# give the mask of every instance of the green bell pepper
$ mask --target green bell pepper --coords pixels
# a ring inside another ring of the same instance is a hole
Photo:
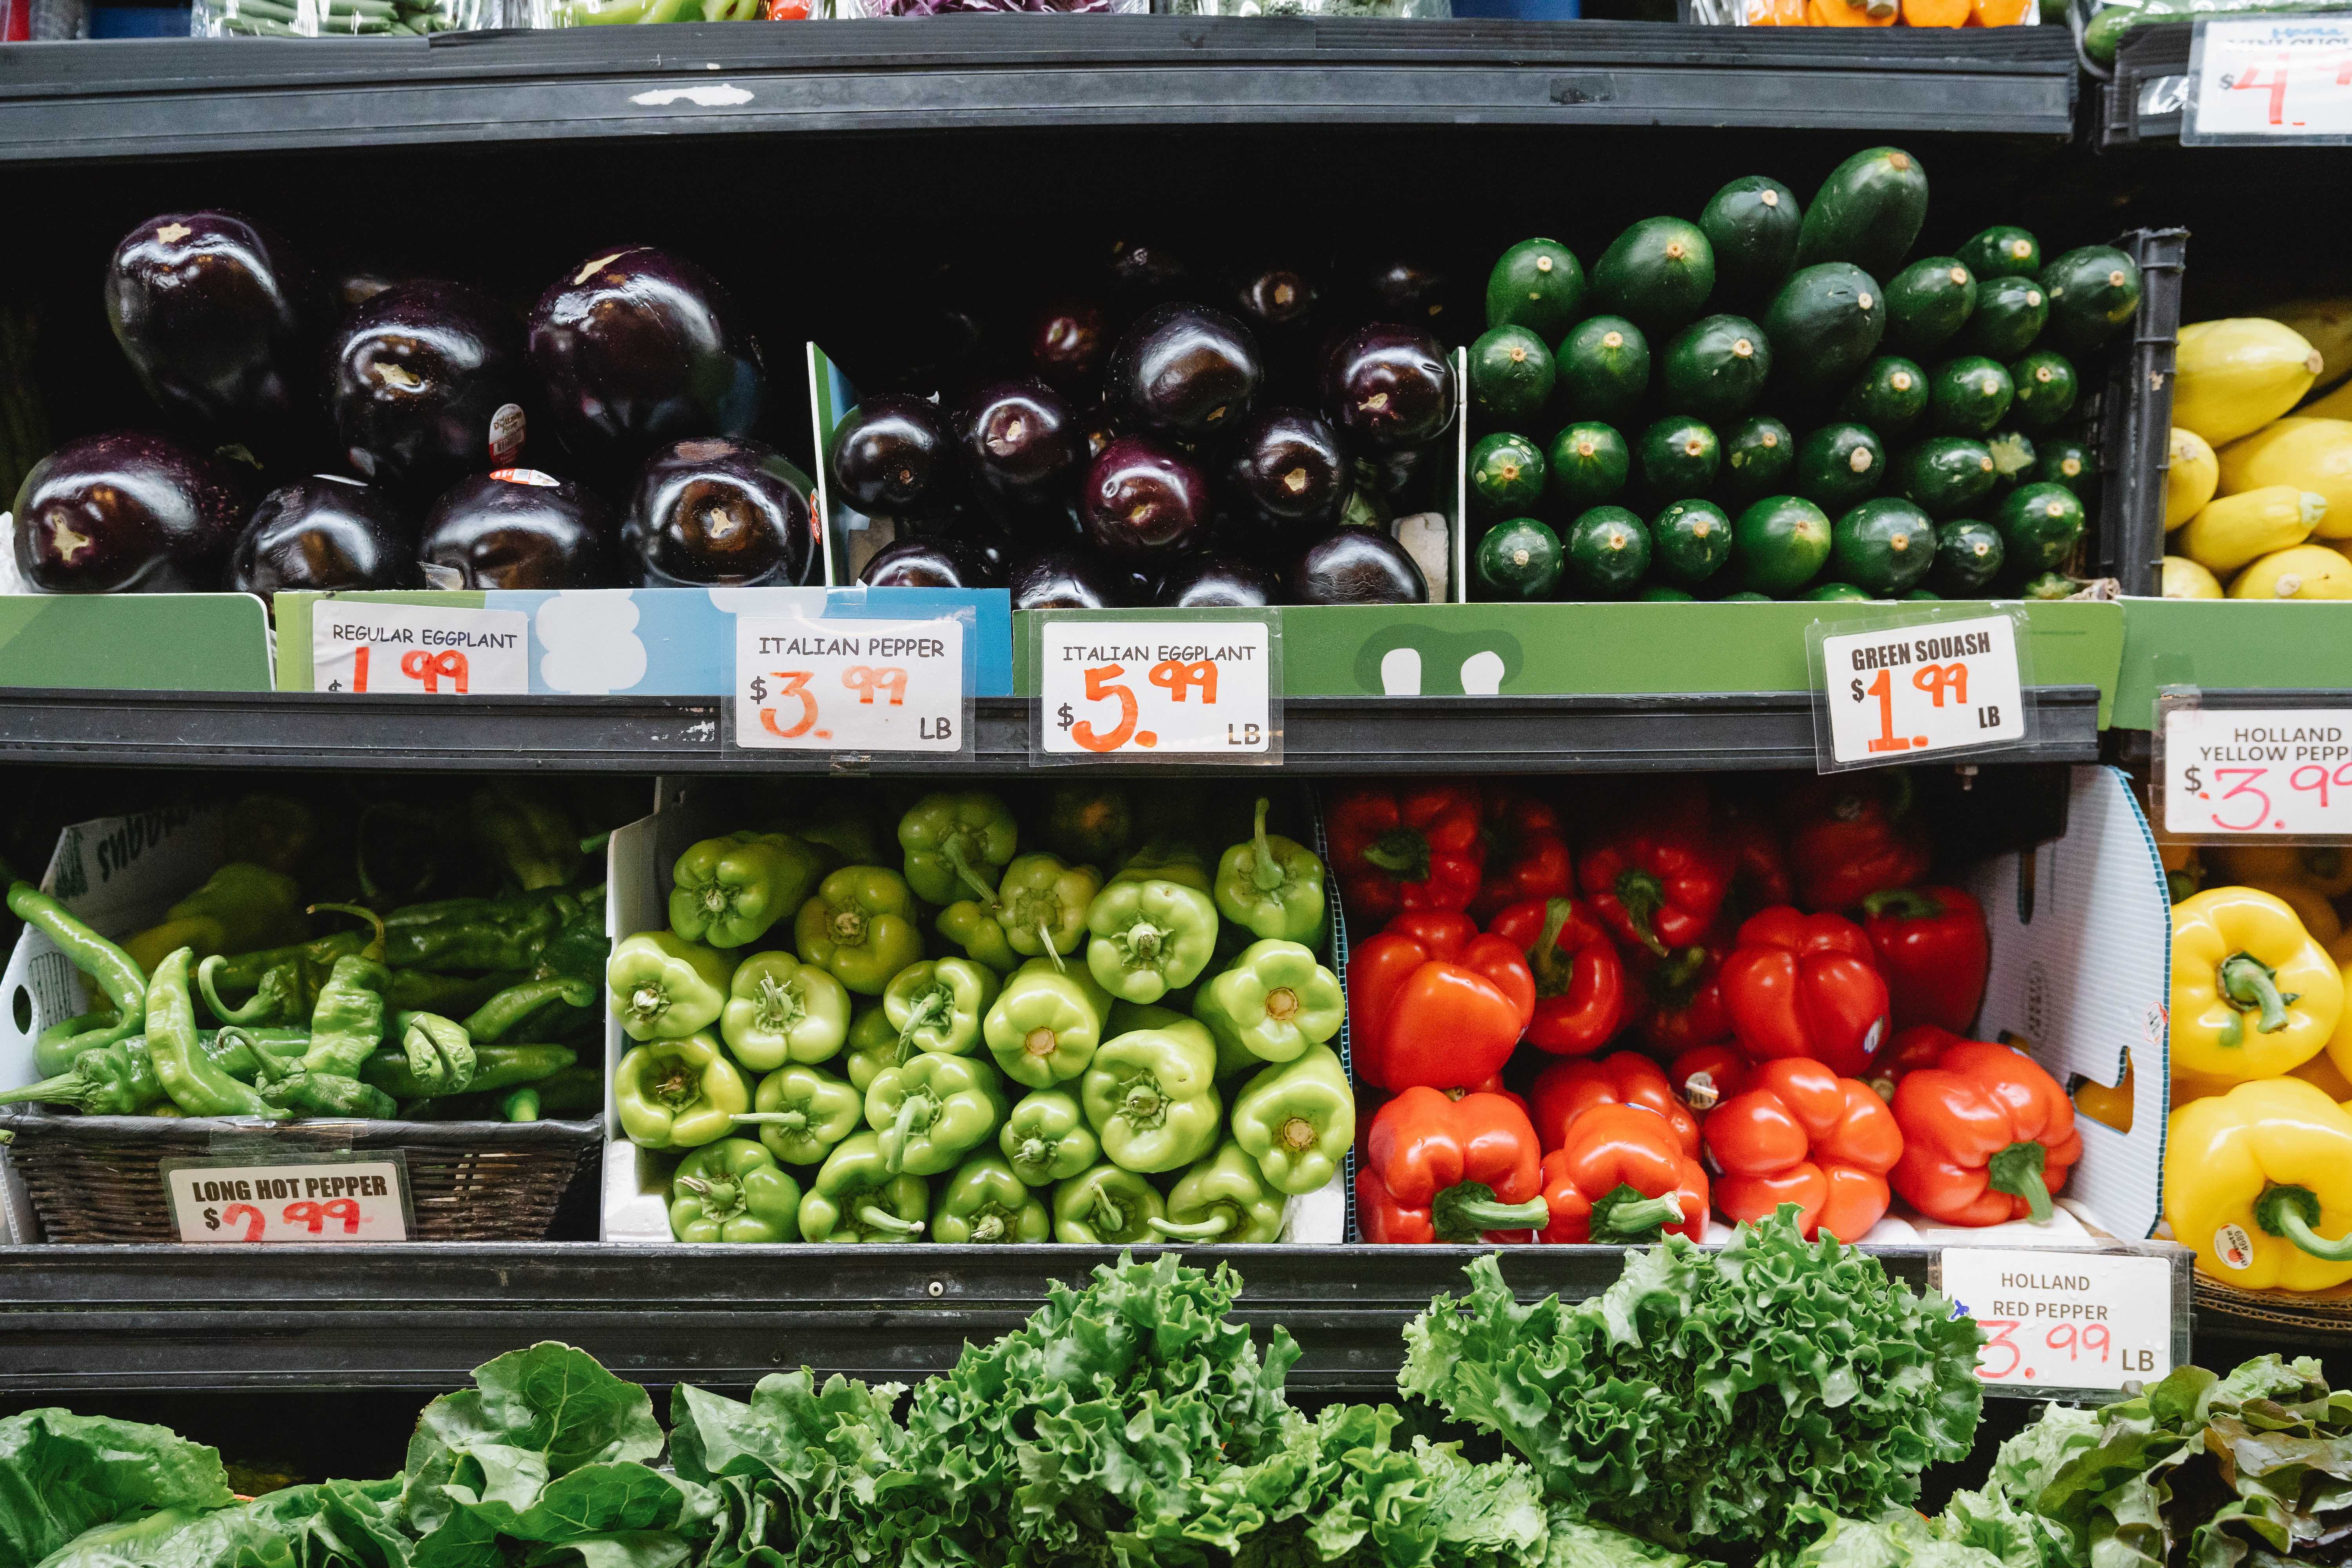
[[[730,1136],[697,1149],[681,1162],[672,1177],[669,1219],[673,1237],[679,1242],[751,1244],[793,1242],[800,1237],[798,1212],[803,1198],[799,1184],[778,1165],[776,1156],[758,1141]]]
[[[877,1002],[856,1014],[850,1028],[846,1048],[836,1064],[861,1097],[882,1071],[898,1065],[902,1054],[898,1030],[890,1024],[885,1008]]]
[[[1018,831],[1013,814],[997,795],[986,792],[939,793],[925,795],[900,819],[898,834],[904,858],[905,879],[919,897],[933,904],[945,905],[968,893],[984,902],[995,898],[997,877],[1017,851]]]
[[[633,1142],[648,1148],[692,1147],[712,1142],[730,1133],[733,1116],[751,1110],[751,1090],[736,1066],[727,1058],[715,1037],[704,1031],[680,1038],[654,1040],[632,1048],[623,1056],[614,1072],[614,1100],[624,1131]]]
[[[1154,1173],[1172,1170],[1201,1157],[1213,1146],[1219,1131],[1222,1104],[1214,1085],[1216,1051],[1208,1029],[1197,1021],[1171,1014],[1147,1026],[1119,1034],[1100,1045],[1081,1081],[1081,1102],[1109,1161],[1129,1171]]]
[[[1279,1240],[1286,1204],[1283,1196],[1269,1188],[1257,1163],[1233,1139],[1227,1139],[1208,1157],[1192,1165],[1168,1192],[1166,1216],[1149,1221],[1154,1230],[1171,1240],[1228,1243],[1263,1243]]]
[[[1100,1143],[1087,1125],[1076,1099],[1065,1090],[1033,1091],[1013,1106],[999,1133],[998,1145],[1012,1168],[1030,1185],[1043,1187],[1076,1176],[1100,1161]]]
[[[1059,1184],[1054,1192],[1054,1239],[1068,1245],[1125,1245],[1162,1240],[1150,1223],[1166,1215],[1160,1195],[1143,1177],[1110,1163],[1100,1163]]]
[[[1007,866],[996,897],[997,916],[1012,948],[1026,956],[1073,952],[1087,933],[1087,912],[1102,887],[1102,877],[1090,866],[1070,866],[1051,854],[1036,853],[1017,858]]]
[[[359,906],[324,903],[311,906],[312,911],[330,910],[360,917],[372,922],[375,935],[358,952],[337,957],[327,981],[320,989],[311,1017],[312,1045],[301,1062],[305,1070],[353,1078],[361,1065],[384,1038],[390,971],[384,962],[386,923],[374,911]]]
[[[866,1091],[864,1112],[868,1126],[876,1131],[882,1156],[890,1173],[921,1176],[945,1173],[993,1135],[1005,1116],[1008,1104],[1001,1076],[985,1059],[925,1053],[880,1074]]]
[[[1052,1238],[1052,1220],[1047,1209],[1003,1158],[992,1152],[973,1155],[956,1169],[941,1188],[938,1211],[931,1223],[932,1239],[948,1244],[1044,1243]]]
[[[1066,963],[1056,955],[1042,955],[1026,961],[1014,972],[1015,975],[1036,973],[1052,973],[1066,977],[1078,986],[1097,1016],[1107,1026],[1114,1007],[1119,1004],[1100,984],[1083,963]]]
[[[832,1148],[858,1130],[863,1119],[865,1096],[851,1084],[814,1066],[792,1063],[766,1075],[756,1088],[752,1112],[730,1119],[737,1126],[755,1126],[761,1142],[779,1160],[797,1166],[821,1163]]]
[[[1157,1001],[1171,989],[1189,984],[1204,971],[1213,952],[1218,927],[1216,909],[1207,892],[1166,880],[1115,881],[1104,889],[1088,909],[1087,922],[1092,934],[1086,957],[1096,980],[1114,996],[1146,1005]]]
[[[961,948],[968,958],[989,966],[1001,973],[1012,972],[1022,961],[1010,944],[994,903],[964,899],[945,907],[934,927],[940,938]]]
[[[696,843],[683,853],[675,865],[668,910],[670,929],[682,938],[719,948],[736,948],[758,940],[780,921],[794,913],[815,889],[823,871],[818,849],[790,834],[738,832]]]
[[[803,1239],[809,1242],[864,1243],[912,1241],[926,1228],[929,1202],[928,1186],[919,1175],[893,1173],[887,1165],[877,1133],[866,1131],[854,1134],[831,1151],[800,1205],[799,1224]]]
[[[1227,848],[1221,858],[1213,890],[1221,914],[1263,939],[1299,942],[1310,938],[1322,924],[1326,912],[1325,868],[1311,849],[1292,839],[1265,832],[1269,800],[1262,795],[1255,804],[1254,838]]]
[[[837,792],[828,792],[813,806],[796,810],[790,817],[792,833],[834,858],[835,865],[879,864],[885,843],[871,815],[859,800]]]
[[[1118,785],[1062,784],[1055,786],[1049,796],[1045,837],[1052,848],[1074,863],[1109,865],[1124,851],[1133,837],[1134,815],[1127,792]]]
[[[1234,1141],[1256,1162],[1269,1184],[1284,1194],[1301,1194],[1316,1191],[1331,1183],[1355,1140],[1357,1124],[1355,1096],[1339,1056],[1328,1046],[1317,1045],[1294,1061],[1265,1068],[1250,1080],[1234,1100],[1231,1118]]]
[[[769,1072],[790,1062],[814,1064],[837,1056],[847,1037],[852,1010],[847,989],[828,971],[781,951],[753,953],[738,965],[729,984],[729,996],[720,1017],[720,1034],[738,1062],[756,1072]]]
[[[1156,880],[1172,881],[1207,894],[1213,889],[1212,878],[1202,857],[1190,847],[1182,844],[1154,842],[1138,847],[1106,885]]]
[[[722,1016],[733,965],[732,959],[666,931],[652,931],[627,937],[615,945],[606,967],[608,1006],[632,1040],[679,1038],[705,1030]]]
[[[795,948],[800,958],[830,971],[850,992],[879,996],[893,975],[922,956],[922,939],[915,921],[914,896],[904,878],[885,868],[852,865],[831,873],[802,906],[795,920]]]
[[[1073,976],[1024,969],[1008,982],[985,1016],[982,1033],[992,1057],[1008,1078],[1033,1088],[1044,1088],[1080,1076],[1100,1043],[1103,1018]]]
[[[1345,1013],[1345,995],[1338,979],[1305,945],[1285,940],[1263,940],[1245,949],[1227,970],[1202,984],[1195,999],[1194,1014],[1218,1035],[1222,1048],[1227,1036],[1255,1058],[1270,1062],[1290,1061],[1337,1035]]]
[[[884,1007],[890,1022],[899,1029],[903,1055],[918,1051],[950,1055],[972,1054],[981,1044],[983,1017],[998,994],[999,983],[994,970],[968,959],[946,958],[912,963],[891,979],[884,994]]]

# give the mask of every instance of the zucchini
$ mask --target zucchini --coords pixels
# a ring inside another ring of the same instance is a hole
[[[1705,318],[1685,328],[1668,345],[1661,364],[1664,393],[1667,408],[1717,422],[1744,415],[1761,394],[1772,363],[1770,346],[1760,328],[1753,321],[1737,315],[1720,314]]]
[[[1900,595],[1900,600],[1921,602],[1941,602],[1943,595],[1925,588],[1914,588]]]
[[[2062,484],[2088,502],[2096,491],[2098,474],[2095,458],[2088,446],[2076,438],[2045,438],[2037,445],[2038,455],[2032,477],[2036,480]]]
[[[2008,277],[2032,279],[2042,266],[2039,244],[2034,236],[2023,228],[2009,226],[1996,226],[1981,231],[1958,248],[1958,258],[1983,281]]]
[[[1968,356],[1942,363],[1929,374],[1930,405],[1927,419],[1927,429],[1935,435],[1980,437],[1993,430],[2008,413],[2014,394],[2008,371],[1996,361],[1979,356]]]
[[[2027,355],[2009,367],[2013,391],[2011,416],[2013,423],[2031,430],[2047,430],[2061,421],[2073,410],[2079,392],[2075,368],[2068,359],[2053,352],[2044,351]]]
[[[1749,590],[1780,597],[1791,594],[1814,578],[1827,560],[1832,544],[1831,521],[1812,502],[1790,494],[1762,499],[1742,510],[1735,525],[1735,561],[1738,579]]]
[[[2141,299],[2140,271],[2131,258],[2112,247],[2092,246],[2071,250],[2046,265],[2038,276],[2051,306],[2048,331],[2052,346],[2068,353],[2080,354],[2097,350],[2134,319]]]
[[[1972,270],[1956,258],[1941,257],[1921,259],[1900,271],[1886,287],[1887,324],[1885,335],[1889,345],[1913,355],[1927,354],[1942,346],[1960,331],[1975,310],[1979,287]]]
[[[2032,278],[2005,277],[1984,279],[1979,283],[1977,304],[1963,331],[1962,342],[1969,351],[2006,362],[2022,355],[2042,333],[2049,313],[2048,301],[2039,283]]]
[[[2011,568],[2029,574],[2043,573],[2059,565],[2071,553],[2085,527],[2085,511],[2081,498],[2061,484],[2038,482],[2021,486],[2004,498],[1993,519],[2001,534]]]
[[[2074,581],[2053,570],[2030,579],[2020,587],[2019,597],[2031,602],[2056,601],[2071,598],[2079,586]]]
[[[1994,461],[1996,492],[2002,492],[2013,488],[2034,466],[2037,455],[2032,441],[2023,433],[2014,430],[2000,430],[1987,436],[1985,444]]]
[[[1798,450],[1793,488],[1797,493],[1836,516],[1876,493],[1886,475],[1886,454],[1878,436],[1865,426],[1840,422],[1823,426],[1809,434]]]
[[[1580,323],[1562,340],[1555,354],[1556,388],[1562,411],[1571,419],[1621,423],[1637,408],[1647,389],[1652,361],[1647,338],[1633,322],[1621,316],[1599,315]]]
[[[1599,311],[1624,316],[1653,333],[1670,332],[1694,319],[1704,306],[1716,282],[1712,247],[1704,232],[1686,219],[1653,216],[1629,226],[1595,263],[1591,277],[1593,304]]]
[[[1856,585],[1842,582],[1828,582],[1808,590],[1799,596],[1801,600],[1825,602],[1866,602],[1884,595],[1875,595]]]
[[[1733,551],[1733,524],[1726,512],[1709,501],[1694,499],[1675,501],[1651,521],[1653,556],[1663,574],[1683,584],[1699,584],[1717,574],[1728,562]]]
[[[1871,361],[1854,380],[1837,406],[1841,417],[1871,426],[1883,436],[1898,436],[1916,423],[1928,407],[1929,393],[1926,371],[1913,361],[1887,354]]]
[[[1787,481],[1793,471],[1797,446],[1787,426],[1767,415],[1749,418],[1723,438],[1720,475],[1724,490],[1735,502],[1743,505],[1767,495],[1780,493],[1790,488]]]
[[[1803,212],[1792,192],[1770,177],[1751,174],[1729,182],[1715,194],[1700,215],[1698,225],[1712,247],[1716,269],[1716,299],[1745,307],[1761,307],[1794,268]]]
[[[1631,473],[1631,453],[1623,437],[1615,427],[1593,421],[1568,425],[1556,437],[1548,456],[1549,487],[1561,515],[1574,517],[1598,505],[1614,500],[1623,491]]]
[[[1592,595],[1604,597],[1623,597],[1637,586],[1647,571],[1651,551],[1650,538],[1639,516],[1622,507],[1604,505],[1589,510],[1572,522],[1565,546],[1568,574]]]
[[[1582,314],[1587,287],[1584,270],[1572,251],[1548,237],[1524,240],[1506,250],[1489,275],[1486,295],[1486,322],[1489,329],[1509,325],[1526,326],[1549,343],[1559,341]]]
[[[1642,587],[1633,596],[1635,602],[1694,602],[1696,596],[1684,589],[1656,584]]]
[[[1990,524],[1972,519],[1954,519],[1938,525],[1932,576],[1937,587],[1951,597],[1969,597],[1981,595],[2000,574],[2006,560],[2005,545],[2000,532]]]
[[[1482,438],[1470,452],[1468,479],[1472,498],[1484,515],[1508,517],[1533,509],[1540,500],[1546,488],[1547,469],[1544,455],[1526,437],[1499,431]]]
[[[1684,416],[1671,416],[1653,423],[1643,434],[1640,447],[1641,466],[1647,492],[1654,500],[1667,501],[1702,495],[1714,483],[1720,461],[1720,442],[1714,430],[1702,421]]]
[[[1885,304],[1874,278],[1859,268],[1841,261],[1806,267],[1792,276],[1774,298],[1762,326],[1775,350],[1782,377],[1801,391],[1825,390],[1848,382],[1874,356],[1885,328]]]
[[[1927,181],[1919,161],[1898,148],[1876,147],[1853,154],[1830,173],[1803,215],[1797,262],[1801,268],[1831,261],[1849,262],[1878,278],[1896,272],[1924,223],[1927,208]]]
[[[1874,597],[1893,598],[1916,585],[1930,570],[1937,550],[1936,525],[1917,505],[1898,497],[1886,496],[1863,501],[1840,516],[1832,531],[1832,570],[1843,580],[1865,589]]]
[[[1475,552],[1474,565],[1482,601],[1546,600],[1553,597],[1566,565],[1561,542],[1549,526],[1535,519],[1520,517],[1499,522],[1486,531]]]
[[[1770,595],[1751,590],[1743,590],[1724,595],[1717,603],[1748,602],[1766,603],[1770,602]]]
[[[1996,481],[1996,466],[1988,447],[1981,441],[1949,436],[1931,437],[1915,444],[1895,464],[1895,492],[1912,500],[1938,520],[1960,516],[1992,491]]]
[[[1483,423],[1492,428],[1527,426],[1540,416],[1552,393],[1556,374],[1552,352],[1547,342],[1526,325],[1510,324],[1490,330],[1473,343],[1468,361],[1470,402]]]

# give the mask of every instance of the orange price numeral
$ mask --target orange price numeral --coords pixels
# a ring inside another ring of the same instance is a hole
[[[1203,705],[1214,705],[1218,699],[1218,671],[1214,662],[1207,660],[1195,662],[1170,659],[1157,664],[1149,674],[1150,683],[1168,691],[1171,701],[1181,703],[1186,700],[1188,691],[1199,689]]]
[[[457,694],[467,694],[468,690],[469,670],[467,655],[456,650],[447,650],[436,655],[418,649],[404,653],[401,662],[402,672],[412,679],[418,681],[427,694],[438,693],[441,679],[450,679]]]
[[[903,668],[888,667],[878,668],[863,666],[853,666],[845,670],[842,679],[845,687],[857,693],[860,705],[873,705],[878,692],[886,696],[889,706],[904,705],[908,673]]]
[[[794,739],[805,733],[815,724],[818,714],[817,700],[807,689],[807,684],[814,675],[814,671],[771,671],[770,676],[782,683],[776,693],[778,699],[797,698],[801,705],[801,717],[789,727],[781,726],[773,708],[762,707],[759,710],[761,727],[779,739]]]
[[[1080,721],[1072,728],[1072,737],[1076,743],[1086,750],[1099,753],[1111,752],[1127,743],[1135,735],[1139,716],[1138,699],[1128,686],[1113,683],[1125,673],[1121,664],[1091,668],[1084,672],[1084,695],[1089,702],[1115,699],[1120,707],[1119,722],[1107,732],[1097,731],[1089,721]]]
[[[354,1198],[343,1197],[323,1203],[302,1201],[287,1205],[282,1218],[286,1225],[304,1227],[312,1235],[323,1234],[325,1226],[331,1221],[340,1222],[345,1235],[356,1235],[360,1227],[361,1216],[359,1205]]]
[[[1912,679],[1914,687],[1930,695],[1935,708],[1944,708],[1947,692],[1950,692],[1955,706],[1963,706],[1967,703],[1968,670],[1964,662],[1941,665],[1927,665],[1916,671]]]
[[[1912,737],[1896,736],[1894,731],[1891,695],[1892,688],[1888,671],[1882,668],[1866,691],[1878,699],[1881,734],[1868,742],[1867,750],[1874,753],[1908,751],[1912,746]]]

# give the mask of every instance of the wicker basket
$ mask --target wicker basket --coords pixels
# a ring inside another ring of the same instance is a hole
[[[567,1186],[602,1147],[601,1121],[520,1122],[334,1122],[334,1147],[359,1152],[399,1152],[404,1159],[414,1216],[414,1241],[528,1241],[544,1239]],[[0,1129],[12,1136],[7,1157],[26,1188],[47,1240],[58,1244],[176,1243],[160,1162],[172,1158],[205,1158],[220,1152],[214,1140],[251,1131],[233,1121],[22,1113],[0,1118]]]
[[[2200,1271],[2194,1276],[2194,1302],[2200,1311],[2266,1326],[2342,1334],[2352,1331],[2352,1287],[2337,1287],[2319,1293],[2285,1290],[2249,1291],[2212,1279]]]

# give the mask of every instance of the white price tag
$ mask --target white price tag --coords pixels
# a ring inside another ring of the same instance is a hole
[[[741,747],[835,752],[955,752],[965,749],[964,624],[955,617],[916,621],[820,619],[794,616],[738,616],[735,674],[735,742]]]
[[[2352,837],[2352,710],[2221,710],[2168,706],[2163,710],[2163,830],[2170,837],[2213,839],[2255,837]]]
[[[408,1237],[404,1163],[397,1156],[353,1161],[259,1164],[204,1162],[166,1162],[164,1174],[174,1222],[183,1243],[373,1242],[403,1241]]]
[[[1984,1329],[1990,1340],[1979,1352],[1978,1376],[1986,1384],[2114,1390],[2129,1382],[2154,1383],[2172,1371],[2172,1266],[2160,1257],[1953,1247],[1941,1250],[1941,1290]]]
[[[1927,754],[2022,742],[2027,735],[2015,619],[1996,614],[1822,636],[1822,672],[1831,745],[1827,761],[1838,767],[1902,763]]]
[[[2189,100],[2179,140],[2186,144],[2336,142],[2352,138],[2352,16],[2299,16],[2207,17],[2197,20],[2192,50]]]
[[[1057,617],[1045,622],[1039,631],[1040,742],[1044,754],[1068,757],[1270,760],[1278,755],[1274,710],[1273,634],[1265,618],[1161,622]]]
[[[336,692],[454,695],[521,694],[529,692],[529,615],[524,612],[321,599],[312,605],[312,679],[315,690]]]

